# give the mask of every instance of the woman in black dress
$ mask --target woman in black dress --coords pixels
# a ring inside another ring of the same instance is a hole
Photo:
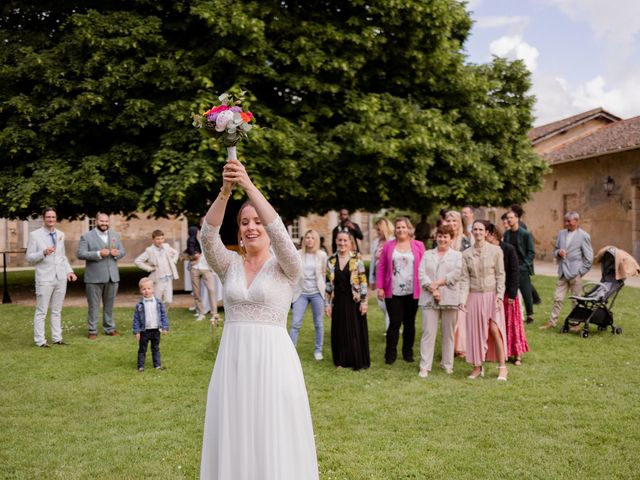
[[[370,367],[370,358],[368,342],[368,330],[366,314],[368,309],[367,283],[364,265],[355,251],[351,248],[352,240],[348,232],[340,232],[336,238],[337,252],[329,258],[327,271],[326,302],[326,313],[331,319],[331,343],[334,365],[338,367],[349,367],[356,370]]]

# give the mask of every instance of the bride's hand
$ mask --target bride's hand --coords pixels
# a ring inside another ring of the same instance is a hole
[[[243,164],[236,160],[230,160],[224,165],[223,176],[223,180],[230,183],[239,185],[246,190],[254,186]]]

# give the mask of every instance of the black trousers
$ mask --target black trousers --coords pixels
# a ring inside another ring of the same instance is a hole
[[[386,345],[385,360],[390,363],[396,360],[397,356],[397,346],[399,338],[399,331],[401,324],[403,327],[402,357],[406,360],[413,361],[413,349],[415,338],[415,318],[418,307],[418,299],[414,299],[413,295],[395,296],[391,298],[386,298],[385,302],[390,321],[386,336]]]
[[[144,368],[147,349],[150,342],[151,348],[153,364],[154,367],[160,367],[161,363],[159,346],[160,342],[161,334],[159,329],[147,329],[147,330],[140,332],[140,339],[139,343],[137,367],[140,368]]]

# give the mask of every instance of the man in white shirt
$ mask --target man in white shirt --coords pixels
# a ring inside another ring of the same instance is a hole
[[[118,234],[109,228],[110,222],[110,216],[104,213],[97,213],[96,218],[96,227],[81,237],[76,254],[77,258],[86,261],[84,276],[88,303],[88,336],[90,340],[96,340],[99,318],[100,304],[103,303],[103,331],[105,335],[112,336],[120,335],[116,329],[115,320],[113,316],[113,308],[120,278],[117,264],[118,260],[125,256],[125,251]]]
[[[471,233],[472,231],[473,224],[475,220],[475,214],[473,206],[469,205],[465,205],[460,211],[462,219],[465,232]]]
[[[64,242],[64,233],[55,228],[57,221],[57,214],[54,208],[48,207],[43,210],[43,226],[29,234],[26,256],[27,261],[35,266],[36,304],[34,319],[34,342],[39,347],[49,347],[45,334],[45,321],[48,309],[52,309],[50,317],[52,340],[55,345],[66,345],[62,337],[61,318],[62,305],[66,294],[67,281],[75,281],[77,278],[72,269],[66,256]]]

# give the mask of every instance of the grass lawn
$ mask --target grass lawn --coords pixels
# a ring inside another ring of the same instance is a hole
[[[486,378],[472,381],[465,378],[472,368],[457,359],[452,377],[436,369],[426,381],[417,377],[417,365],[399,361],[390,367],[383,363],[383,321],[375,303],[371,301],[369,320],[372,367],[366,371],[334,370],[329,346],[321,363],[313,360],[313,328],[309,315],[305,319],[298,346],[312,409],[321,479],[347,479],[638,479],[637,457],[640,450],[640,371],[638,358],[640,289],[624,288],[614,308],[616,322],[625,329],[622,335],[594,331],[588,339],[538,329],[549,313],[554,279],[540,276],[533,280],[545,303],[536,309],[536,324],[526,327],[531,350],[521,367],[510,367],[508,383],[496,382],[497,371],[491,364]],[[206,394],[220,332],[213,338],[206,322],[196,322],[186,309],[170,310],[171,333],[160,343],[165,372],[149,368],[142,375],[135,370],[136,342],[131,334],[113,338],[99,336],[97,342],[86,339],[85,308],[64,308],[63,316],[64,337],[72,345],[41,350],[32,345],[32,308],[16,305],[1,305],[0,314],[0,479],[182,479],[197,479]],[[130,331],[132,308],[118,308],[115,317],[120,331]],[[329,324],[327,320],[325,344],[329,345]]]

